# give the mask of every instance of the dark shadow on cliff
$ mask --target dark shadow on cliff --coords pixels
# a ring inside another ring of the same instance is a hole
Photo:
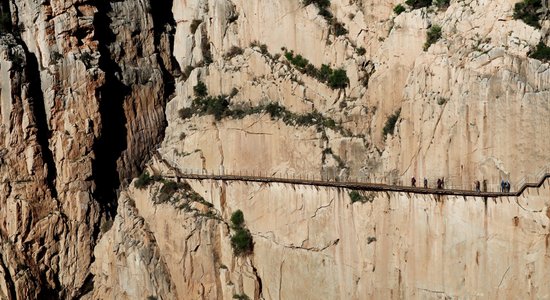
[[[180,76],[181,73],[179,65],[176,59],[173,55],[174,37],[176,30],[176,23],[172,12],[173,0],[157,1],[153,0],[151,3],[151,12],[155,31],[154,36],[154,40],[157,53],[161,53],[167,51],[169,56],[168,61],[164,61],[161,54],[159,61],[159,63],[163,73],[164,85],[164,96],[168,97],[174,93],[175,89],[175,78]],[[168,45],[169,49],[162,49],[162,45],[161,40],[165,34],[169,41]]]
[[[21,43],[26,53],[27,63],[27,67],[25,71],[29,84],[30,95],[29,104],[34,115],[37,129],[37,140],[41,148],[44,162],[47,166],[47,177],[46,175],[47,185],[53,198],[57,198],[57,190],[55,184],[55,180],[57,176],[57,171],[52,152],[49,147],[49,140],[51,137],[51,131],[49,128],[43,95],[41,86],[40,71],[37,59],[35,54],[29,52],[25,44]]]
[[[98,42],[101,55],[99,66],[105,73],[105,84],[97,90],[96,95],[99,102],[99,112],[101,116],[101,130],[100,136],[95,142],[93,148],[95,155],[92,165],[93,178],[96,186],[93,196],[110,219],[116,215],[118,191],[120,187],[119,172],[117,162],[123,151],[127,148],[126,139],[127,141],[126,118],[123,107],[125,97],[129,94],[130,88],[121,82],[114,74],[121,74],[120,68],[112,58],[108,45],[114,42],[116,38],[110,28],[111,21],[107,14],[112,10],[108,1],[96,1],[98,11],[94,19],[95,38]]]

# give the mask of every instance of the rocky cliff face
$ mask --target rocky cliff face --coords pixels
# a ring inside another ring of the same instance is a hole
[[[256,298],[313,298],[321,292],[329,298],[475,296],[546,297],[548,230],[548,184],[521,197],[495,203],[474,199],[419,197],[398,194],[372,195],[372,203],[350,205],[346,190],[303,191],[301,187],[190,183],[205,201],[157,203],[161,183],[142,191],[127,187],[129,180],[139,174],[155,150],[177,168],[233,173],[351,178],[358,177],[399,182],[412,177],[445,177],[450,185],[470,188],[474,180],[488,179],[491,189],[502,177],[517,183],[525,176],[536,174],[550,159],[550,73],[547,62],[527,57],[539,42],[550,44],[548,13],[541,8],[539,29],[512,18],[515,1],[450,1],[450,5],[411,8],[398,15],[392,10],[400,1],[364,0],[334,0],[327,6],[291,0],[248,2],[237,0],[147,1],[7,1],[0,4],[0,14],[12,22],[0,35],[0,274],[0,298],[16,299],[156,297],[160,299],[225,298],[243,294]],[[231,254],[229,217],[234,210],[242,208],[256,244],[252,255],[242,259]],[[442,38],[425,48],[426,32],[439,25]],[[346,80],[332,76],[337,69],[345,70]],[[395,113],[395,128],[386,124]],[[164,168],[155,161],[149,170]],[[522,283],[516,291],[512,289],[514,281]],[[194,88],[204,82],[203,93]],[[489,283],[479,287],[481,277]]]

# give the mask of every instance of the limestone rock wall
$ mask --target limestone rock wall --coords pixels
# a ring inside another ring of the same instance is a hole
[[[253,141],[257,131],[234,136],[221,134],[228,139],[221,146],[209,147],[217,139],[195,140],[195,130],[213,132],[246,128],[250,122],[237,123],[229,117],[215,123],[208,117],[181,120],[177,111],[191,105],[194,98],[193,88],[200,80],[207,85],[210,95],[232,94],[231,106],[236,108],[276,102],[297,114],[318,111],[340,123],[346,132],[333,132],[329,129],[300,142],[300,146],[315,140],[317,148],[309,153],[319,153],[328,148],[345,163],[335,171],[353,176],[390,177],[407,181],[412,177],[445,177],[448,183],[470,189],[475,180],[487,180],[492,189],[504,178],[516,183],[526,176],[539,172],[549,159],[550,105],[548,101],[548,64],[525,56],[540,41],[548,41],[548,21],[543,21],[540,30],[512,18],[514,0],[502,2],[451,1],[450,6],[443,8],[432,7],[412,10],[396,15],[392,10],[398,1],[332,1],[329,9],[336,20],[344,25],[348,33],[337,37],[313,4],[305,7],[296,2],[258,3],[253,4],[230,1],[174,3],[174,14],[177,24],[174,53],[189,80],[176,82],[176,97],[168,104],[167,115],[169,124],[162,152],[185,169],[205,165],[210,169],[267,168],[271,174],[284,165],[277,156],[269,154],[271,145],[281,145],[276,136],[293,136],[292,129],[277,122],[278,135],[263,135],[261,145]],[[350,81],[347,89],[335,90],[293,67],[283,55],[283,48],[301,55],[317,67],[322,64],[345,68]],[[318,157],[300,168],[302,172],[320,175],[335,166]],[[241,161],[223,159],[222,148],[241,145],[245,153],[258,152],[266,155],[245,155]],[[425,52],[426,31],[435,24],[442,27],[442,38]],[[402,111],[392,135],[383,136],[382,132],[389,116],[398,110]],[[242,54],[227,56],[233,46],[241,48]],[[284,146],[292,150],[294,142],[290,139]],[[526,145],[536,136],[533,146]],[[196,153],[183,159],[188,153]]]
[[[470,197],[412,195],[404,193],[364,192],[365,202],[351,203],[349,190],[280,184],[261,184],[202,180],[187,182],[212,205],[212,214],[197,214],[201,206],[195,206],[190,210],[183,209],[177,196],[168,203],[158,203],[159,183],[144,190],[130,189],[128,196],[135,205],[134,213],[141,215],[132,221],[120,212],[113,227],[106,236],[117,234],[117,226],[132,228],[148,227],[148,233],[136,242],[134,250],[103,251],[107,245],[126,245],[134,239],[132,234],[121,234],[118,239],[102,240],[96,251],[95,275],[106,279],[95,292],[95,298],[108,298],[103,291],[125,291],[124,296],[137,292],[163,299],[232,299],[234,294],[245,294],[252,299],[312,299],[321,296],[332,299],[424,298],[435,299],[447,297],[486,298],[544,298],[548,296],[550,218],[550,192],[548,181],[539,189],[528,189],[523,196],[493,199]],[[163,279],[172,281],[177,288],[171,290],[154,288],[159,272],[137,279],[130,271],[142,265],[139,260],[128,259],[146,248],[138,243],[154,239],[156,246],[153,251],[166,265]],[[227,223],[236,209],[243,210],[246,227],[251,231],[254,242],[253,254],[245,258],[233,256],[229,242],[231,234]],[[109,258],[107,266],[103,258]]]
[[[139,174],[154,150],[177,168],[234,173],[353,177],[397,181],[414,177],[445,177],[449,185],[471,188],[474,180],[487,179],[492,189],[504,177],[517,184],[523,176],[534,175],[550,161],[549,64],[526,56],[540,40],[550,45],[547,17],[538,30],[512,18],[514,1],[450,1],[450,7],[414,9],[397,15],[392,11],[398,0],[333,0],[327,9],[333,20],[323,17],[317,7],[290,0],[248,2],[239,0],[143,1],[11,0],[2,2],[0,13],[12,20],[12,33],[0,32],[0,297],[9,299],[88,298],[144,296],[230,298],[235,294],[269,298],[312,293],[293,279],[287,289],[274,288],[288,283],[275,279],[273,269],[283,273],[285,248],[301,254],[287,259],[302,268],[327,268],[316,278],[326,285],[328,296],[353,298],[368,292],[375,296],[423,296],[430,291],[436,294],[501,296],[500,292],[477,286],[477,276],[489,276],[487,269],[464,270],[465,282],[441,282],[422,271],[422,265],[399,266],[410,259],[405,253],[369,252],[378,242],[406,244],[401,236],[387,229],[388,239],[375,237],[361,253],[341,238],[372,225],[359,225],[365,212],[348,203],[345,192],[324,191],[315,198],[335,197],[333,220],[345,216],[337,230],[297,236],[288,228],[272,236],[266,230],[286,219],[280,216],[263,225],[262,208],[238,201],[254,200],[254,191],[233,191],[217,186],[192,186],[213,204],[214,208],[194,208],[192,212],[175,211],[169,204],[151,205],[157,194],[126,189],[131,178]],[[540,202],[547,188],[539,195],[530,194],[521,199],[510,199],[501,217],[498,205],[450,198],[440,202],[424,199],[426,215],[445,220],[447,204],[460,206],[457,222],[476,222],[486,211],[484,227],[508,223],[512,214],[519,217],[508,233],[493,229],[503,242],[498,247],[509,249],[517,241],[542,245],[520,229],[534,222],[548,226],[538,205],[531,214],[516,211],[515,203]],[[548,295],[539,278],[549,277],[537,268],[548,263],[528,249],[515,246],[499,260],[512,262],[504,277],[490,277],[490,285],[513,295]],[[227,218],[238,205],[246,213],[260,255],[238,260],[231,255]],[[200,81],[206,84],[210,96],[229,95],[231,116],[193,115],[182,118],[179,110],[191,107],[195,97],[193,87]],[[315,67],[345,68],[349,81],[346,89],[334,89],[291,64],[283,55],[286,50],[302,55]],[[412,235],[439,230],[438,224],[417,223],[413,207],[402,230]],[[487,234],[479,245],[472,242],[464,251],[485,246],[479,259],[492,269],[502,270],[487,258],[497,250]],[[386,202],[402,207],[420,202],[405,195],[374,195],[376,200],[360,209]],[[423,51],[427,29],[434,24],[442,25],[442,38]],[[292,118],[277,117],[259,108],[275,102]],[[396,219],[379,219],[378,228],[401,228],[399,207]],[[392,134],[381,134],[390,114],[401,111]],[[447,251],[457,251],[445,235],[434,235],[433,242]],[[157,212],[185,224],[183,228],[159,232],[175,224],[157,216]],[[301,192],[287,195],[298,207],[307,202]],[[509,288],[508,272],[523,285],[516,293]],[[270,199],[286,192],[276,190],[263,193],[260,199]],[[371,283],[366,275],[372,264],[380,266]],[[309,224],[308,215],[297,215],[292,224]],[[433,268],[453,265],[443,255]],[[471,253],[459,252],[451,258],[466,261]],[[379,218],[388,213],[378,205],[372,216]],[[323,252],[334,251],[332,261],[323,261]],[[358,270],[353,260],[356,256],[366,267]],[[428,246],[417,251],[430,258]],[[478,234],[480,223],[467,234]],[[536,226],[530,232],[547,235]],[[136,273],[142,279],[129,282]]]
[[[172,71],[177,76],[178,68],[171,55],[170,11],[149,2],[59,1],[13,1],[2,3],[2,18],[11,19],[12,34],[1,31],[0,86],[2,125],[1,130],[1,223],[0,240],[3,245],[1,270],[3,274],[2,294],[9,299],[37,299],[78,298],[92,290],[94,280],[90,270],[95,244],[100,232],[99,226],[116,215],[117,191],[126,180],[138,174],[151,151],[162,138],[165,125],[164,104],[172,90],[166,82],[173,81]]]

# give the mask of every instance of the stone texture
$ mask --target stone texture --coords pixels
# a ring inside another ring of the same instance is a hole
[[[445,177],[448,185],[471,188],[474,180],[487,179],[492,190],[502,177],[519,184],[525,175],[532,179],[550,160],[549,64],[526,57],[540,40],[550,44],[548,19],[538,30],[512,18],[514,1],[452,1],[448,9],[424,8],[395,15],[392,10],[399,0],[331,0],[330,12],[350,32],[338,37],[313,5],[305,7],[297,0],[249,1],[236,0],[148,1],[11,0],[2,4],[1,13],[9,9],[16,35],[0,33],[0,298],[17,299],[106,299],[156,296],[161,299],[216,298],[230,299],[237,293],[256,298],[363,298],[403,298],[474,297],[547,298],[548,184],[523,196],[484,203],[483,199],[439,198],[392,194],[373,195],[373,203],[350,204],[346,191],[254,184],[190,183],[214,208],[200,202],[186,212],[171,203],[154,204],[161,183],[142,192],[126,186],[130,179],[138,175],[155,150],[180,169],[201,169],[211,172],[243,172],[282,174],[357,176],[408,182],[409,177]],[[177,111],[192,104],[194,87],[199,80],[206,83],[212,96],[237,92],[230,101],[233,109],[276,102],[298,115],[315,110],[335,120],[341,129],[292,125],[257,112],[242,119],[201,116],[181,120]],[[287,63],[281,47],[302,55],[314,65],[347,69],[349,87],[336,91]],[[255,239],[255,254],[244,259],[232,256],[227,220],[235,209],[242,209]],[[423,52],[426,30],[435,23],[443,27],[443,38]],[[394,134],[381,136],[388,116],[401,109]],[[228,60],[225,55],[235,45],[244,52]],[[153,161],[150,170],[163,168]]]

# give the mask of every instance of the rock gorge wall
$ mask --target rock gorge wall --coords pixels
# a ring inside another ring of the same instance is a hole
[[[314,5],[303,7],[296,1],[271,1],[251,4],[238,1],[193,1],[174,4],[174,17],[177,24],[174,55],[190,79],[176,83],[177,96],[168,104],[167,115],[169,124],[161,152],[166,157],[183,168],[268,170],[269,173],[296,172],[319,174],[328,171],[355,176],[409,178],[413,176],[430,178],[444,177],[457,186],[471,188],[474,181],[486,179],[494,189],[503,177],[515,184],[528,175],[537,173],[548,162],[550,117],[548,64],[525,56],[540,41],[548,43],[548,21],[543,21],[540,30],[512,18],[514,1],[505,1],[452,1],[447,8],[418,9],[395,15],[391,10],[400,1],[332,1],[330,8],[335,20],[345,25],[349,32],[340,36],[335,35],[330,24],[320,15]],[[191,106],[194,98],[193,87],[200,81],[205,82],[211,95],[231,94],[231,108],[253,107],[263,103],[276,102],[295,113],[319,112],[335,120],[344,130],[317,127],[317,132],[253,114],[242,119],[228,118],[214,123],[210,117],[181,119],[177,112],[182,108]],[[318,68],[322,64],[346,69],[350,86],[344,90],[334,90],[293,66],[284,57],[282,47],[302,55]],[[423,52],[427,28],[437,24],[442,27],[442,39]],[[394,134],[383,137],[382,130],[389,115],[401,110]],[[258,153],[243,160],[237,156],[241,153]],[[302,157],[301,152],[311,153],[306,162],[294,157]],[[234,47],[242,48],[242,53],[228,55]],[[280,137],[291,137],[282,147]]]
[[[131,188],[122,198],[115,224],[96,248],[94,299],[107,298],[135,299],[137,295],[150,295],[162,299],[232,299],[234,295],[245,294],[254,299],[315,299],[321,296],[327,299],[419,298],[423,299],[462,298],[550,298],[548,285],[550,257],[550,192],[548,179],[540,189],[528,189],[523,196],[493,199],[366,192],[369,201],[351,203],[347,190],[294,185],[204,181],[187,181],[209,202],[214,204],[209,215],[201,204],[191,204],[192,209],[181,209],[186,198],[158,204],[160,183],[143,190]],[[231,255],[229,218],[236,209],[241,209],[254,240],[253,254],[244,258]]]
[[[2,276],[2,298],[21,299],[79,298],[94,286],[90,268],[100,225],[116,215],[117,188],[128,179],[138,174],[155,145],[162,139],[165,126],[164,105],[173,88],[173,77],[179,74],[171,55],[170,9],[161,4],[130,1],[11,1],[2,3],[4,16],[11,18],[14,34],[2,33],[0,38],[2,117],[1,207]]]
[[[284,253],[285,245],[301,245],[304,240],[290,231],[255,239],[257,250],[266,257],[234,259],[228,243],[229,228],[223,221],[241,203],[251,230],[263,234],[260,206],[250,210],[237,190],[226,204],[215,185],[194,188],[215,204],[213,209],[202,203],[185,214],[165,205],[152,205],[155,196],[125,188],[130,179],[140,173],[153,151],[158,151],[166,160],[180,168],[298,174],[404,178],[445,176],[451,183],[467,187],[476,179],[486,179],[495,184],[503,176],[515,183],[525,175],[535,174],[550,161],[549,64],[525,56],[540,41],[550,44],[547,19],[538,30],[512,18],[514,1],[452,1],[447,9],[422,8],[395,15],[392,11],[398,0],[333,0],[328,10],[348,32],[337,37],[331,24],[313,4],[305,7],[298,1],[282,0],[247,2],[236,0],[149,1],[9,0],[0,7],[11,16],[13,34],[0,33],[0,275],[0,298],[29,299],[129,298],[148,295],[171,299],[231,297],[235,293],[268,298],[307,294],[312,291],[296,284],[278,292],[271,265],[261,261]],[[420,287],[416,278],[428,278],[417,264],[403,268],[400,283],[394,258],[349,249],[340,242],[321,251],[304,251],[294,261],[307,263],[304,270],[321,268],[318,254],[328,250],[345,249],[332,255],[332,267],[340,274],[311,273],[327,284],[327,295],[336,297],[385,296],[425,296],[420,288],[454,294],[499,296],[474,284],[490,271],[467,269],[463,285],[452,278],[450,285],[438,281],[446,269]],[[507,276],[489,278],[492,287],[500,285],[511,295],[545,297],[549,293],[539,286],[548,261],[506,251],[502,258],[517,257],[510,270],[519,281],[532,273],[533,287],[511,292]],[[210,95],[231,94],[229,109],[245,111],[241,117],[227,116],[217,120],[211,115],[180,117],[179,110],[193,105],[193,87],[200,81],[206,83]],[[318,69],[322,64],[345,69],[350,81],[346,89],[333,89],[288,63],[281,48],[303,55]],[[274,101],[296,116],[318,111],[314,118],[301,124],[251,109]],[[337,234],[369,229],[372,224],[340,229],[311,237],[313,250],[335,243]],[[359,205],[348,206],[345,193],[325,190],[320,198],[334,197],[340,208],[329,216],[338,220]],[[425,33],[433,23],[443,26],[443,38],[423,52]],[[404,195],[379,195],[370,207],[387,201],[403,207],[414,204]],[[394,133],[385,137],[381,133],[388,116],[400,108],[401,112]],[[458,211],[475,216],[488,211],[478,201],[466,201]],[[423,198],[427,215],[437,217],[442,203],[462,203],[460,198],[435,203]],[[374,273],[389,285],[385,286],[364,279],[371,262],[383,267]],[[539,212],[520,216],[519,228],[529,223],[548,224]],[[509,247],[519,229],[501,233],[503,248]],[[388,229],[402,221],[375,214]],[[346,269],[356,255],[367,267]],[[471,253],[461,252],[449,257],[471,262]],[[390,230],[387,244],[403,240]],[[350,215],[345,222],[367,222],[357,215]],[[498,224],[510,222],[508,216],[489,220]],[[286,218],[273,217],[269,222],[289,224]],[[536,240],[529,237],[521,238],[520,248]],[[307,223],[307,216],[297,215],[293,223]],[[357,287],[350,287],[348,279],[359,275]],[[524,202],[542,201],[530,192]],[[445,244],[448,237],[436,236],[433,243]],[[243,48],[241,53],[228,55],[233,46]],[[505,210],[515,214],[514,198]],[[419,227],[417,235],[438,229]],[[442,256],[442,262],[434,270],[450,264]],[[260,199],[279,197],[266,192]],[[284,269],[281,257],[274,268]],[[288,190],[290,200],[300,196]],[[418,215],[415,207],[407,217]],[[478,223],[471,232],[481,231]]]

